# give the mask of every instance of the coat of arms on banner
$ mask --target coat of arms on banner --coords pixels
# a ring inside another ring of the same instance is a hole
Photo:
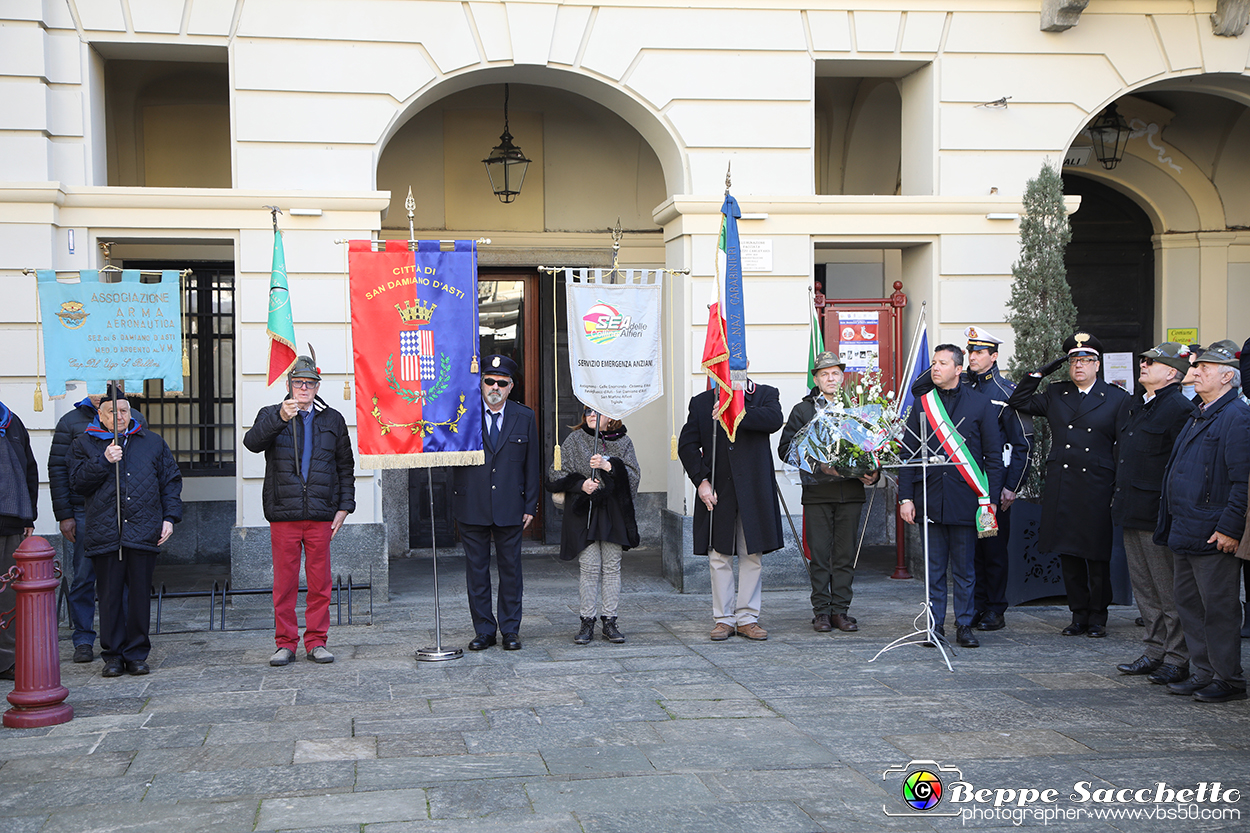
[[[471,241],[457,241],[455,251],[441,252],[438,241],[420,241],[416,252],[409,251],[406,241],[388,241],[385,251],[373,251],[370,241],[352,241],[349,247],[353,340],[357,397],[357,425],[362,467],[382,468],[477,464],[483,461],[477,369],[478,333],[476,254]]]

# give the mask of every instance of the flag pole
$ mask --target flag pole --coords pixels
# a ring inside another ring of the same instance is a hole
[[[122,531],[123,527],[122,506],[120,491],[121,480],[120,475],[120,460],[114,463],[116,508],[118,537],[118,559],[120,563],[123,559]],[[118,399],[118,385],[121,380],[114,380],[110,386],[112,390],[112,401],[113,445],[120,447],[118,441],[118,417],[117,413]]]
[[[429,662],[458,659],[463,657],[463,648],[444,648],[441,643],[441,624],[437,560],[437,532],[435,525],[434,487],[432,477],[432,467],[427,467],[427,485],[430,501],[430,523],[432,554],[435,629],[435,646],[420,648],[415,653],[416,660]],[[405,202],[409,227],[408,250],[414,253],[417,249],[414,226],[415,208],[415,199],[410,185]]]

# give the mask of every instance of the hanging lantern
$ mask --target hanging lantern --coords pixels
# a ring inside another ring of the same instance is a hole
[[[505,126],[500,138],[500,142],[483,161],[494,193],[504,203],[511,203],[519,195],[530,160],[524,156],[520,148],[514,145],[508,126],[508,110],[509,88],[505,83],[505,97],[504,106]]]
[[[1088,127],[1093,144],[1095,156],[1105,169],[1112,170],[1122,161],[1131,131],[1125,119],[1118,112],[1116,104],[1112,102]]]

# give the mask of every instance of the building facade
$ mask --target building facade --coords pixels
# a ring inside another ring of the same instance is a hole
[[[145,411],[179,453],[192,512],[173,558],[232,562],[236,586],[263,584],[267,534],[259,505],[263,463],[239,442],[259,407],[282,396],[265,386],[267,297],[272,239],[269,205],[280,206],[297,339],[314,345],[325,376],[321,395],[354,423],[354,403],[343,398],[352,367],[344,240],[407,238],[406,195],[412,189],[418,238],[490,238],[480,254],[483,348],[513,353],[525,369],[519,394],[541,414],[545,461],[572,409],[563,359],[562,288],[537,266],[608,266],[616,222],[624,229],[621,266],[688,270],[665,289],[666,396],[628,420],[639,454],[647,516],[688,517],[694,493],[668,451],[690,395],[704,386],[699,362],[727,172],[744,214],[739,231],[755,252],[745,285],[752,376],[779,387],[787,407],[805,391],[810,287],[817,278],[829,298],[886,298],[898,280],[909,298],[903,331],[909,333],[924,302],[932,340],[957,341],[970,323],[1009,335],[1004,319],[1024,187],[1044,163],[1063,165],[1075,233],[1068,267],[1082,322],[1114,350],[1141,350],[1175,328],[1193,329],[1202,343],[1250,335],[1240,311],[1250,308],[1250,47],[1246,0],[865,0],[858,2],[610,2],[528,0],[8,0],[0,18],[0,204],[0,398],[21,414],[45,460],[53,426],[75,395],[32,412],[40,364],[34,279],[22,269],[190,268],[183,302],[192,367],[188,396],[172,399],[149,387]],[[441,528],[443,489],[418,477],[358,470],[357,508],[335,550],[373,553],[354,568],[356,577]],[[506,84],[509,131],[531,162],[519,197],[505,205],[493,196],[482,163],[503,129]],[[1131,131],[1121,163],[1107,170],[1090,154],[1088,124],[1114,103]],[[45,490],[38,532],[56,532]],[[548,510],[536,535],[554,540],[555,512]],[[782,483],[792,507],[798,489]]]

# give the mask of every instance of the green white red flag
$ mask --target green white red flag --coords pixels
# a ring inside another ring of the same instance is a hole
[[[284,254],[280,230],[275,228],[267,329],[269,348],[267,385],[271,385],[289,371],[296,359],[295,337]]]

